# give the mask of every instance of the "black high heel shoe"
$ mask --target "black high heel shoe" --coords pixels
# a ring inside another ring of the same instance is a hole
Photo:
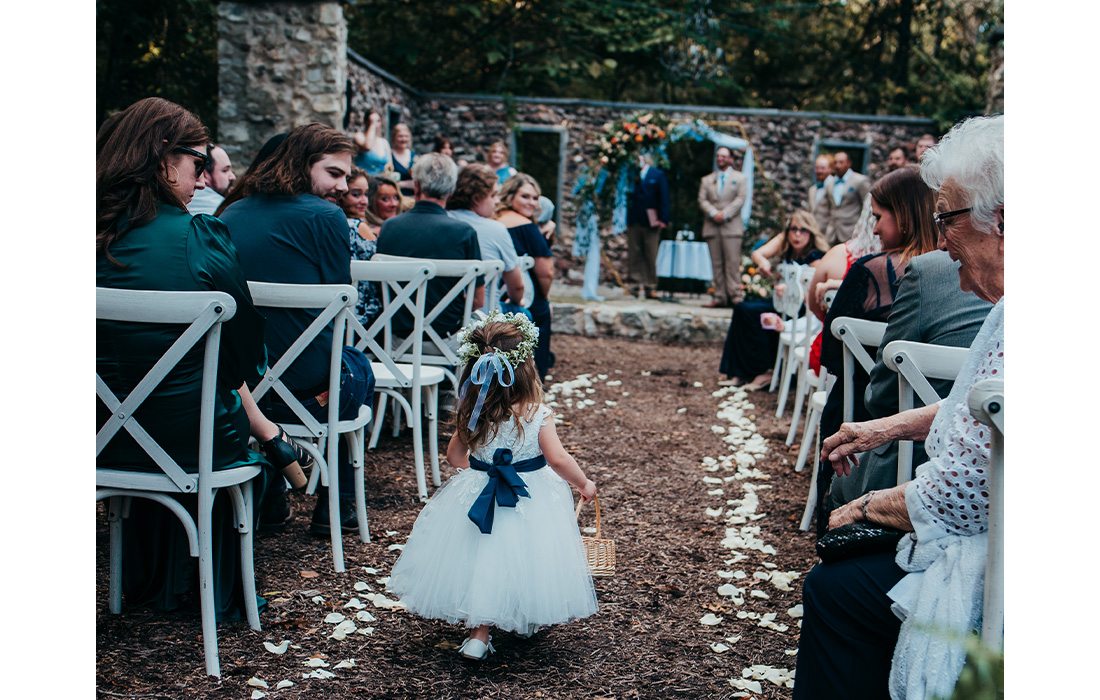
[[[301,447],[288,439],[283,429],[280,425],[277,435],[269,440],[259,442],[260,450],[272,465],[286,476],[294,490],[299,491],[305,488],[307,480],[302,470],[313,464],[313,457]]]

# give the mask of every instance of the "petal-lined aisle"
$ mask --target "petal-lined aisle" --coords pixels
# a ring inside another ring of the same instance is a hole
[[[312,499],[295,497],[296,516],[284,534],[259,539],[256,549],[257,590],[270,602],[258,633],[237,622],[219,627],[224,680],[205,679],[197,615],[125,609],[120,618],[106,611],[106,530],[100,517],[97,541],[97,684],[108,692],[167,696],[303,698],[325,693],[375,697],[656,698],[745,696],[786,699],[797,641],[801,580],[814,561],[812,537],[797,530],[809,474],[793,474],[793,457],[783,443],[787,425],[774,420],[774,395],[715,388],[720,347],[666,347],[643,341],[555,336],[556,364],[546,398],[557,414],[559,436],[599,487],[605,536],[617,540],[617,576],[595,581],[601,610],[585,621],[545,630],[525,641],[503,632],[493,636],[497,654],[483,664],[464,663],[453,651],[464,636],[462,629],[406,615],[385,592],[386,577],[419,511],[408,438],[386,439],[367,458],[367,490],[372,542],[366,546],[346,537],[347,574],[332,573],[326,543],[306,534]],[[454,471],[444,464],[444,479]]]

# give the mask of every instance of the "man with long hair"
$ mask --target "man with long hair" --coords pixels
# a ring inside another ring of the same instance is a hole
[[[351,256],[346,216],[337,203],[346,190],[355,145],[339,131],[318,122],[295,128],[263,163],[240,178],[222,206],[219,217],[228,226],[247,280],[297,284],[351,284]],[[285,384],[312,414],[325,421],[332,328],[328,328],[316,337],[281,377]],[[353,418],[364,403],[373,400],[374,379],[368,359],[355,348],[344,348],[341,379],[340,419]],[[271,361],[281,357],[317,316],[313,312],[297,309],[267,309],[266,342]],[[342,442],[339,470],[342,530],[356,529],[353,472]],[[328,499],[319,493],[309,532],[316,536],[330,536]],[[260,403],[273,420],[295,420],[289,408],[271,392]]]

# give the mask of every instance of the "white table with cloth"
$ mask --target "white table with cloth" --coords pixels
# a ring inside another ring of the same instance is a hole
[[[657,289],[666,292],[684,292],[696,294],[706,293],[711,283],[712,277],[711,262],[708,245],[700,241],[686,241],[664,240],[659,243],[656,265],[656,271],[658,279]]]

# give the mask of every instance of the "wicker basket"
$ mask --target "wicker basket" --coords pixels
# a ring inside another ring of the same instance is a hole
[[[599,500],[597,496],[594,500],[596,519],[596,533],[594,537],[582,536],[581,538],[592,577],[607,577],[615,575],[616,562],[615,543],[613,539],[602,538],[602,533]],[[576,513],[579,519],[580,512],[585,502],[581,500],[577,506]]]

